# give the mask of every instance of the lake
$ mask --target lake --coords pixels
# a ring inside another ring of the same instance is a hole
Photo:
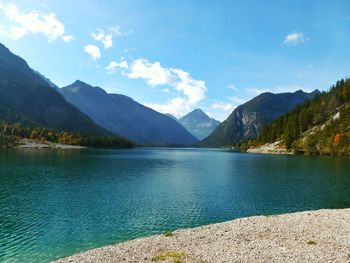
[[[0,150],[0,261],[23,262],[45,262],[97,247],[175,229],[192,227],[254,215],[264,215],[324,208],[341,208],[350,207],[350,157],[292,156],[263,155],[234,153],[221,150],[197,149],[158,149],[136,148],[128,150],[95,150],[91,149],[77,150]]]

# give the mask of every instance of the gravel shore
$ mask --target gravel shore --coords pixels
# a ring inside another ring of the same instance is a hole
[[[25,138],[20,141],[20,145],[15,148],[36,149],[80,149],[87,148],[83,146],[78,146],[62,144],[49,142],[48,141],[42,142]]]
[[[259,147],[252,147],[247,150],[248,153],[270,154],[274,154],[291,155],[295,153],[292,151],[287,151],[287,149],[283,146],[281,146],[281,141],[276,141],[278,142],[271,143],[267,143]]]
[[[350,262],[350,209],[341,209],[339,210],[324,210],[303,212],[273,216],[257,216],[239,219],[227,222],[189,229],[175,231],[166,235],[161,235],[138,239],[81,253],[56,262],[170,262],[307,262]]]

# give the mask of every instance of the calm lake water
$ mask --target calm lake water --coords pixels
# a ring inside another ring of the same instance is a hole
[[[339,208],[350,207],[350,158],[343,157],[276,156],[232,153],[219,150],[187,149],[135,149],[129,150],[0,150],[0,261],[23,262],[45,262],[100,246],[180,228],[185,228],[229,220],[240,217],[281,213],[326,208]]]

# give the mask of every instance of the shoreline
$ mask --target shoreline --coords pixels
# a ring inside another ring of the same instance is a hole
[[[350,262],[350,209],[334,209],[332,210],[320,210],[268,216],[255,216],[193,228],[178,230],[166,234],[142,238],[94,249],[54,261],[58,263],[75,262]]]
[[[281,146],[281,141],[277,141],[273,143],[267,143],[258,147],[251,147],[245,152],[249,153],[266,154],[287,155],[294,155],[296,154],[292,151],[288,151],[286,148]]]
[[[20,145],[13,147],[16,149],[83,149],[88,148],[83,146],[78,146],[63,144],[55,143],[47,141],[43,142],[41,142],[34,140],[24,138],[20,140]]]

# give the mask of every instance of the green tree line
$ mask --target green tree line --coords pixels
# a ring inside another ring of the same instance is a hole
[[[0,125],[0,146],[11,147],[18,145],[23,138],[31,139],[36,141],[57,143],[62,144],[101,148],[116,148],[121,147],[121,148],[134,146],[134,144],[126,139],[118,136],[112,135],[108,136],[91,134],[83,133],[74,133],[40,127],[36,127],[24,126],[21,123],[11,124],[3,122]]]

